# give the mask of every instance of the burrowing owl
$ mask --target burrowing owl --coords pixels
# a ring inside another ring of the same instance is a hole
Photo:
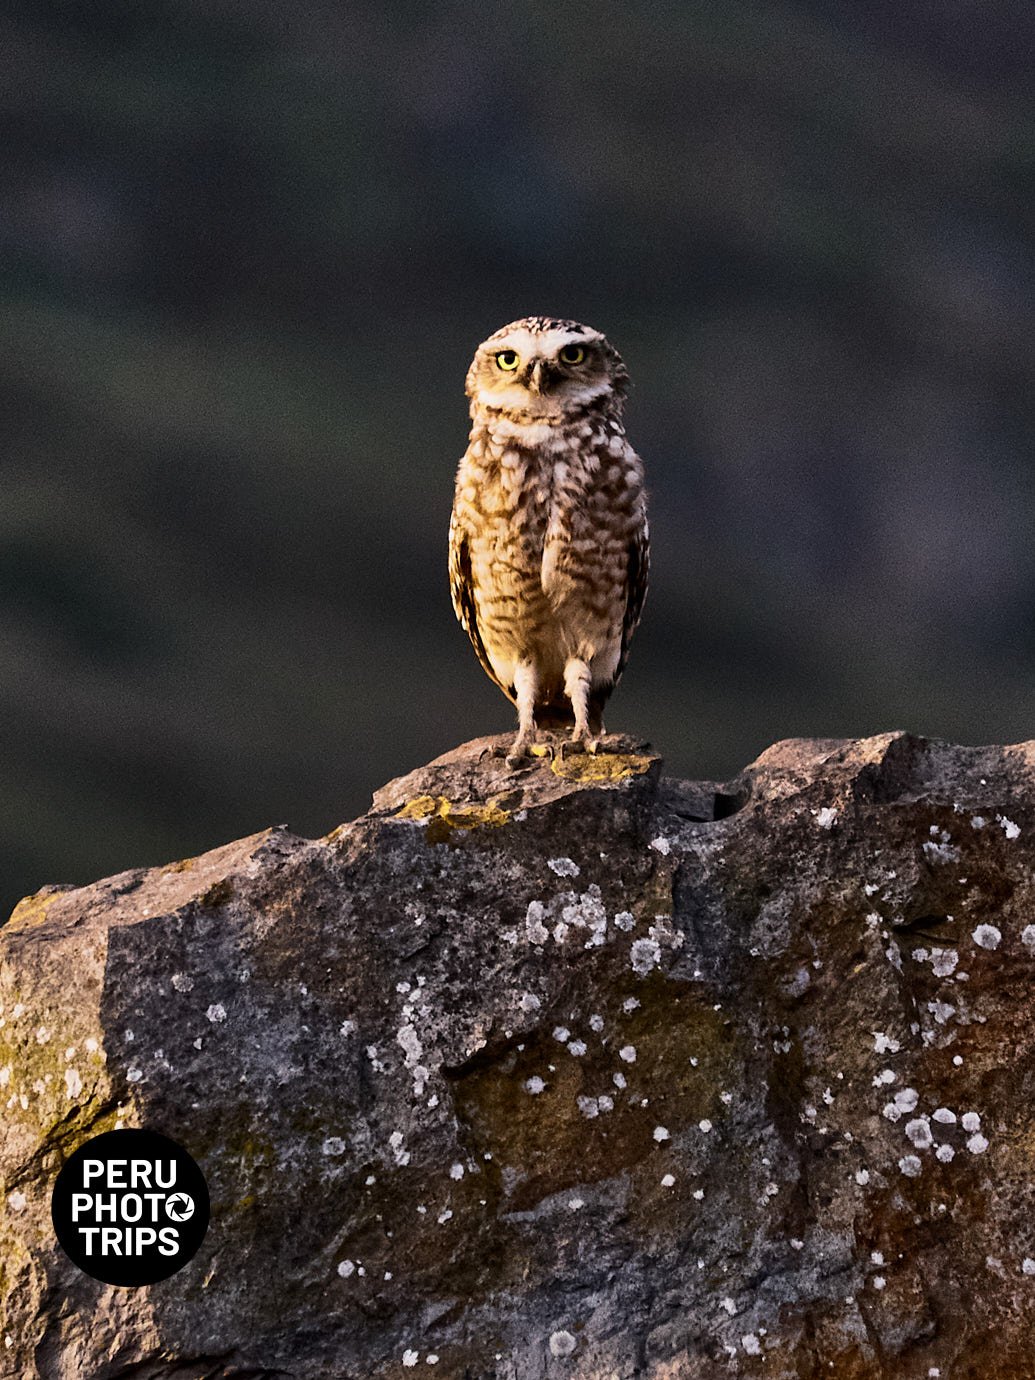
[[[639,620],[647,586],[649,548],[643,465],[626,438],[621,415],[628,375],[618,353],[600,332],[571,321],[532,316],[503,327],[479,346],[466,378],[472,424],[468,448],[458,468],[450,531],[450,577],[453,606],[487,673],[518,708],[519,730],[506,760],[518,766],[544,724],[575,721],[570,743],[595,751],[603,732],[602,709],[624,668],[631,636]]]

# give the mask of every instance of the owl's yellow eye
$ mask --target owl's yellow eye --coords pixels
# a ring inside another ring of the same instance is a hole
[[[571,344],[563,346],[559,353],[559,358],[562,363],[569,365],[576,365],[581,363],[585,360],[586,354],[585,348],[579,345]]]
[[[510,372],[517,369],[519,362],[519,357],[516,351],[512,350],[505,350],[498,352],[495,356],[497,367],[503,371]]]

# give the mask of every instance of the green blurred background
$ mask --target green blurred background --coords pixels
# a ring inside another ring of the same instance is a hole
[[[679,774],[726,778],[780,736],[868,734],[899,727],[969,742],[1035,737],[1035,478],[1032,471],[1033,9],[1025,0],[725,1],[722,5],[516,4],[214,0],[3,1],[0,23],[0,408],[4,497],[0,511],[0,910],[33,888],[181,857],[277,821],[315,835],[362,810],[377,785],[474,735],[510,728],[511,710],[483,675],[449,608],[445,545],[454,469],[467,437],[464,372],[477,341],[510,318],[541,312],[585,319],[617,342],[634,378],[627,423],[651,477],[655,579],[610,726],[648,733]]]

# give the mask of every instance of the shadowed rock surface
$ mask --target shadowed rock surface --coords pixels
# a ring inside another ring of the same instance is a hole
[[[639,743],[510,774],[477,740],[381,790],[368,815],[312,842],[277,828],[181,863],[27,897],[0,933],[0,1373],[24,1380],[199,1380],[207,1376],[355,1380],[422,1375],[489,1380],[748,1377],[1031,1377],[1035,1310],[1035,1032],[1030,995],[1035,966],[1035,744],[967,749],[893,733],[864,740],[780,742],[728,786],[663,780],[660,760]],[[205,1169],[212,1200],[212,1227],[191,1265],[150,1289],[111,1289],[76,1271],[53,1242],[50,1189],[63,1159],[90,1135],[120,1124],[160,1129],[185,1145]]]

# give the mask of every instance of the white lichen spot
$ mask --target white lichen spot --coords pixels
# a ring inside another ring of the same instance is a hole
[[[619,1051],[619,1056],[625,1063],[633,1063],[636,1059],[636,1050],[634,1046],[630,1045],[625,1045]]]
[[[949,1125],[955,1124],[957,1119],[956,1115],[951,1109],[944,1107],[939,1107],[932,1114],[934,1120],[940,1124]]]
[[[624,1075],[621,1071],[615,1071],[612,1075],[612,1080],[615,1086],[620,1089],[625,1089],[627,1086],[627,1081]]]
[[[727,1296],[721,1300],[720,1306],[732,1317],[736,1315],[737,1310],[737,1306],[735,1302],[732,1298]]]
[[[459,1180],[463,1178],[465,1173],[465,1168],[463,1164],[459,1162],[455,1162],[451,1165],[450,1172],[450,1178],[454,1180]]]
[[[699,1188],[693,1191],[692,1197],[697,1201],[703,1201],[705,1194],[703,1189]]]
[[[375,1072],[383,1073],[387,1071],[384,1063],[380,1060],[378,1049],[376,1045],[367,1045],[365,1052]]]
[[[668,856],[671,851],[671,842],[663,836],[659,836],[650,842],[649,847],[663,856]]]
[[[27,1204],[27,1198],[25,1193],[16,1190],[11,1192],[8,1196],[7,1201],[12,1212],[20,1213],[24,1210]]]
[[[446,1208],[437,1216],[437,1222],[440,1224],[444,1224],[453,1217],[453,1212],[451,1208]]]
[[[708,1119],[701,1119],[698,1124],[700,1131],[705,1134],[710,1133],[713,1128],[712,1122]]]
[[[547,865],[558,877],[576,877],[580,875],[580,868],[570,857],[560,857],[548,860]]]
[[[402,1363],[404,1367],[415,1367],[419,1361],[419,1352],[414,1349],[407,1349],[403,1352]]]
[[[171,976],[171,984],[176,991],[182,993],[190,992],[194,986],[194,979],[188,974],[181,972],[177,972]]]
[[[1031,1257],[1025,1257],[1022,1262],[1022,1273],[1027,1276],[1035,1276],[1035,1260]]]
[[[127,1070],[127,1081],[133,1083],[141,1081],[143,1077],[143,1073],[141,1069],[134,1067],[132,1067]]]
[[[937,1024],[946,1024],[956,1012],[957,1008],[953,1005],[949,1003],[938,1001],[927,1002],[927,1009],[933,1016]]]
[[[83,1086],[82,1079],[78,1071],[73,1068],[65,1070],[64,1076],[66,1091],[66,1096],[71,1099],[77,1098],[82,1091]]]
[[[645,976],[650,973],[652,969],[660,963],[661,955],[660,945],[653,938],[641,938],[634,941],[630,950],[630,956],[631,966],[638,976]]]
[[[966,1146],[969,1152],[974,1155],[979,1155],[984,1153],[989,1146],[989,1142],[985,1136],[979,1132],[971,1136],[967,1141]]]
[[[602,1094],[597,1097],[598,1107],[601,1112],[608,1112],[613,1110],[614,1104],[613,1098],[607,1094]]]
[[[901,1047],[900,1043],[897,1039],[883,1032],[872,1032],[874,1041],[874,1051],[879,1054],[888,1053],[898,1053]]]
[[[525,923],[526,934],[529,941],[534,944],[544,944],[549,936],[549,932],[544,922],[546,911],[542,902],[534,899],[527,907]]]
[[[870,1181],[870,1176],[869,1171],[864,1168],[857,1171],[854,1176],[856,1183],[861,1186],[866,1186]]]
[[[520,1009],[526,1013],[530,1013],[540,1008],[541,1004],[540,998],[536,995],[530,992],[524,992],[520,998],[519,1003]]]
[[[51,1035],[50,1031],[44,1026],[40,1026],[35,1033],[35,1038],[38,1044],[42,1045],[50,1041]]]
[[[1007,839],[1012,841],[1017,839],[1020,835],[1020,829],[1018,825],[1001,814],[997,814],[996,818],[1004,833]]]
[[[586,1205],[585,1204],[584,1200],[576,1196],[568,1200],[568,1208],[572,1211],[577,1211]]]
[[[575,1351],[577,1343],[573,1334],[566,1330],[558,1330],[551,1334],[549,1341],[549,1349],[552,1355],[558,1358],[571,1355]]]
[[[875,1275],[872,1281],[873,1288],[878,1291],[882,1291],[886,1285],[886,1278],[880,1275]]]
[[[345,1152],[346,1144],[342,1138],[338,1137],[327,1137],[322,1144],[322,1154],[329,1157],[336,1157],[340,1156]]]
[[[931,950],[930,959],[934,975],[940,977],[948,977],[956,970],[959,960],[957,951],[953,949],[944,950],[936,948]]]
[[[947,1143],[939,1145],[935,1153],[937,1160],[942,1163],[948,1163],[953,1160],[955,1153],[954,1148]]]
[[[660,1143],[670,1139],[670,1134],[667,1128],[659,1125],[654,1128],[653,1137],[655,1141]]]
[[[871,1251],[870,1258],[871,1263],[877,1266],[883,1266],[885,1263],[885,1259],[883,1254],[880,1250]]]
[[[633,915],[627,911],[623,911],[616,914],[614,918],[614,923],[617,928],[626,932],[630,931],[634,926],[635,921]]]
[[[587,1047],[584,1041],[576,1039],[568,1042],[567,1048],[569,1053],[577,1057],[583,1056],[587,1051]]]
[[[926,841],[923,845],[923,851],[930,862],[944,864],[958,861],[960,856],[959,849],[951,844],[949,834],[943,830],[939,830],[937,826],[931,825],[931,832],[934,837],[935,841]]]
[[[922,1163],[918,1156],[912,1155],[908,1155],[899,1159],[898,1165],[903,1175],[907,1177],[914,1178],[918,1177],[922,1171]]]
[[[1035,953],[1035,924],[1029,924],[1022,930],[1020,938],[1022,943],[1029,952]]]
[[[339,1262],[337,1268],[337,1272],[341,1277],[346,1278],[352,1275],[355,1271],[355,1264],[351,1259],[346,1259]]]
[[[537,1095],[543,1092],[546,1086],[544,1081],[539,1075],[533,1075],[526,1080],[524,1086],[527,1092],[533,1095]]]
[[[552,1035],[555,1040],[561,1043],[565,1043],[570,1039],[571,1033],[567,1027],[561,1025],[554,1028]]]
[[[981,924],[975,928],[972,934],[972,938],[975,944],[987,950],[994,950],[998,947],[1002,937],[1001,932],[997,927],[989,924]]]
[[[745,1353],[749,1355],[759,1355],[761,1352],[761,1344],[757,1335],[752,1333],[744,1335],[741,1339],[741,1344]]]
[[[597,1117],[599,1113],[599,1106],[597,1098],[583,1095],[578,1095],[576,1099],[578,1107],[582,1115],[588,1119],[592,1119]]]
[[[429,1076],[428,1069],[420,1063],[423,1047],[413,1023],[405,1023],[396,1034],[396,1041],[404,1053],[404,1065],[413,1073],[413,1094],[418,1097],[422,1096]]]
[[[895,1082],[897,1076],[893,1069],[886,1068],[872,1078],[872,1083],[874,1087],[880,1087],[888,1085]]]
[[[821,828],[828,830],[832,828],[836,822],[838,817],[838,811],[830,807],[824,807],[814,812],[817,825]]]
[[[981,1119],[979,1114],[973,1111],[962,1114],[961,1123],[963,1129],[969,1132],[975,1132],[979,1130],[981,1125]]]
[[[662,1186],[667,1187],[672,1187],[675,1183],[675,1177],[670,1173],[666,1173],[660,1180]]]
[[[397,1165],[404,1166],[408,1164],[410,1160],[410,1153],[403,1148],[403,1143],[404,1137],[401,1131],[397,1130],[392,1132],[389,1138],[389,1145],[393,1153],[393,1156]]]
[[[357,1028],[355,1021],[349,1019],[344,1020],[339,1028],[339,1035],[346,1037],[354,1033]]]
[[[919,1095],[915,1089],[907,1087],[898,1091],[895,1095],[894,1101],[901,1113],[908,1113],[913,1111],[916,1107],[919,1099]]]
[[[928,1149],[933,1143],[933,1138],[927,1117],[922,1117],[910,1121],[906,1124],[905,1131],[906,1136],[917,1149]]]
[[[225,1022],[227,1015],[226,1011],[223,1005],[219,1003],[214,1003],[209,1006],[206,1011],[206,1016],[210,1023],[220,1023]]]

